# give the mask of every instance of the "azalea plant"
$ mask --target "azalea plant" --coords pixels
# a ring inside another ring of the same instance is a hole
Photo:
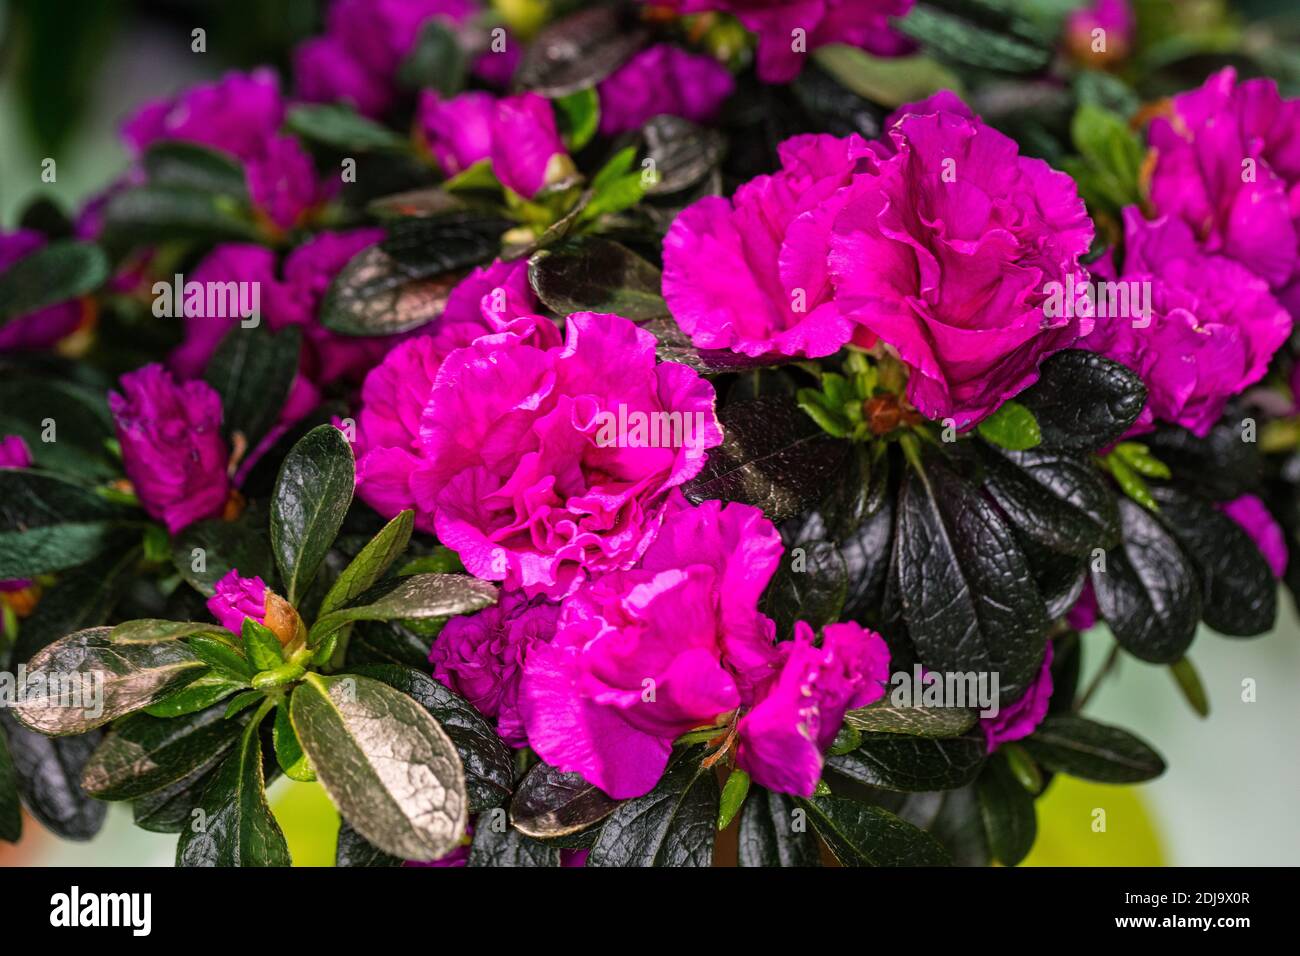
[[[9,680],[0,722],[0,839],[20,836],[20,803],[58,835],[88,840],[103,824],[106,801],[129,801],[139,828],[178,834],[177,865],[289,865],[291,854],[265,795],[272,778],[319,782],[340,813],[339,866],[1017,865],[1036,841],[1035,803],[1058,773],[1120,785],[1162,773],[1160,754],[1137,733],[1087,717],[1090,695],[1122,656],[1169,669],[1192,708],[1206,700],[1188,652],[1201,624],[1232,639],[1267,634],[1277,617],[1278,579],[1300,586],[1300,431],[1293,324],[1300,302],[1300,100],[1297,50],[1215,0],[685,0],[481,3],[477,0],[334,0],[283,76],[269,67],[231,73],[140,106],[120,127],[132,161],[101,194],[71,212],[45,197],[0,237],[0,666]],[[1113,649],[1085,688],[1079,632],[1096,625]]]

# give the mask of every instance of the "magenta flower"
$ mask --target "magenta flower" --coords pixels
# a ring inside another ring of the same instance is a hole
[[[361,229],[338,233],[321,233],[294,249],[283,261],[283,276],[277,275],[276,254],[265,246],[233,243],[218,245],[186,278],[187,282],[257,284],[260,318],[275,332],[290,326],[302,327],[305,344],[301,369],[313,384],[328,385],[337,381],[359,379],[380,361],[397,339],[390,336],[345,336],[329,331],[319,324],[319,309],[331,280],[355,254],[383,239],[382,229]],[[193,314],[185,313],[185,339],[169,358],[170,367],[185,378],[200,375],[225,335],[240,324],[239,317],[210,315],[202,307]]]
[[[559,606],[539,598],[531,601],[519,592],[504,593],[498,604],[473,615],[451,618],[435,640],[429,657],[435,678],[468,700],[480,713],[496,722],[498,734],[513,747],[524,747],[528,743],[519,707],[519,689],[526,655],[535,644],[549,642],[554,636]]]
[[[108,403],[115,420],[125,471],[143,508],[151,517],[163,521],[173,534],[192,523],[221,513],[227,498],[230,485],[226,470],[228,454],[220,429],[222,410],[220,395],[201,379],[178,384],[161,365],[151,364],[121,376],[122,393],[109,392]]]
[[[699,123],[713,119],[724,102],[734,90],[734,81],[729,70],[711,57],[689,53],[674,45],[661,43],[643,50],[599,84],[600,132],[610,137],[641,127],[648,119],[661,114],[674,115]]]
[[[58,341],[76,330],[83,318],[83,309],[80,301],[73,300],[46,307],[35,312],[12,319],[0,326],[0,353],[47,349],[55,345]],[[30,230],[20,229],[12,232],[0,232],[0,273],[45,245],[45,239],[40,233]]]
[[[889,668],[889,650],[881,636],[854,623],[827,624],[820,647],[814,644],[814,632],[801,620],[795,624],[795,640],[777,645],[782,658],[781,674],[760,702],[740,720],[737,764],[758,783],[776,792],[811,796],[822,773],[823,755],[834,739],[848,710],[866,706],[883,696]]]
[[[1150,430],[1154,419],[1180,425],[1203,437],[1218,420],[1228,400],[1265,375],[1273,355],[1290,334],[1292,319],[1268,292],[1267,284],[1239,264],[1221,256],[1204,254],[1186,223],[1169,217],[1147,222],[1134,206],[1125,210],[1126,258],[1120,281],[1149,284],[1151,313],[1147,319],[1099,318],[1095,330],[1081,343],[1137,371],[1148,388],[1148,402],[1133,429],[1138,432]]]
[[[1001,708],[996,717],[980,718],[980,726],[986,738],[988,752],[992,752],[1003,744],[1022,739],[1032,734],[1046,717],[1053,689],[1051,670],[1054,649],[1050,639],[1046,646],[1043,662],[1038,675],[1018,700]]]
[[[1072,180],[1040,160],[1021,156],[1015,142],[973,116],[947,92],[896,112],[883,158],[874,174],[858,175],[838,196],[792,226],[788,242],[810,257],[829,235],[828,272],[838,310],[895,350],[910,370],[907,398],[930,419],[954,418],[963,429],[983,418],[1037,379],[1039,362],[1071,344],[1091,327],[1091,319],[1047,315],[1051,286],[1087,281],[1078,259],[1089,247],[1094,229]]]
[[[1128,0],[1095,0],[1091,4],[1071,13],[1065,20],[1065,45],[1072,57],[1081,64],[1096,66],[1123,60],[1132,48],[1136,26],[1136,20]]]
[[[855,135],[843,140],[821,134],[795,137],[780,146],[782,169],[772,176],[760,176],[739,188],[731,200],[709,196],[688,207],[675,219],[664,240],[663,292],[675,320],[700,349],[729,349],[751,356],[775,355],[819,357],[835,353],[852,338],[856,327],[836,308],[827,268],[827,235],[816,235],[804,227],[815,219],[813,215],[856,176],[874,168],[876,160],[869,144]]]
[[[494,173],[501,183],[525,198],[531,198],[545,186],[558,182],[572,171],[572,165],[556,126],[553,109],[547,99],[533,93],[498,99],[485,92],[469,92],[444,100],[431,90],[421,93],[418,116],[420,129],[429,148],[447,176],[457,175],[481,160],[490,159]]]
[[[1279,579],[1284,575],[1288,562],[1288,551],[1284,533],[1263,502],[1255,495],[1247,494],[1221,504],[1219,508],[1246,531],[1265,558],[1275,577]]]
[[[1232,258],[1267,281],[1296,315],[1300,313],[1300,278],[1296,243],[1300,232],[1300,207],[1295,198],[1300,187],[1300,99],[1283,100],[1272,79],[1254,79],[1237,84],[1235,69],[1225,68],[1196,90],[1175,96],[1172,105],[1173,115],[1153,120],[1148,136],[1157,158],[1150,186],[1150,198],[1157,214],[1178,217],[1188,224],[1208,252]]]
[[[29,449],[24,439],[18,435],[7,435],[0,438],[0,468],[10,468],[23,469],[31,467],[33,460]]]
[[[222,626],[237,635],[241,634],[245,618],[251,618],[259,623],[265,623],[267,613],[266,602],[268,591],[265,582],[258,576],[244,577],[233,569],[216,582],[214,595],[207,600],[207,607]]]
[[[414,506],[419,527],[434,530],[476,576],[504,582],[505,589],[559,598],[592,574],[630,566],[641,556],[661,521],[667,494],[703,467],[705,450],[721,442],[712,387],[693,371],[675,363],[655,364],[653,337],[618,316],[579,314],[569,317],[565,345],[554,342],[554,327],[539,317],[515,319],[504,334],[486,335],[442,359],[433,343],[418,338],[394,353],[367,379],[359,425],[358,491],[361,497],[386,516]],[[630,420],[669,425],[668,442],[651,442],[648,433],[606,436],[606,429]]]
[[[399,65],[414,48],[422,26],[431,19],[440,19],[455,28],[477,13],[480,5],[473,0],[335,0],[328,10],[326,35],[306,41],[294,52],[294,84],[300,97],[313,102],[348,101],[364,114],[375,118],[392,106],[397,94],[395,78]]]
[[[796,78],[802,70],[807,53],[827,44],[842,43],[859,47],[879,56],[894,56],[910,51],[911,44],[890,26],[889,17],[903,17],[912,8],[913,0],[644,0],[657,5],[671,7],[684,14],[712,11],[730,13],[758,37],[758,75],[765,83],[787,83]]]
[[[689,730],[709,724],[739,707],[747,697],[730,662],[732,648],[751,677],[758,659],[766,656],[766,673],[775,675],[778,659],[772,622],[757,612],[757,599],[778,565],[782,546],[774,527],[754,507],[712,501],[695,508],[678,506],[636,570],[612,572],[579,589],[564,601],[554,641],[534,644],[528,653],[519,700],[530,746],[546,761],[566,771],[576,772],[615,798],[635,797],[651,790],[665,769],[674,739]]]
[[[130,148],[138,155],[159,140],[183,140],[228,153],[243,164],[252,202],[275,226],[285,230],[298,224],[309,209],[326,198],[310,158],[295,138],[278,135],[287,111],[274,70],[263,67],[248,73],[230,72],[218,81],[196,86],[173,98],[157,100],[144,106],[123,125],[122,133]]]

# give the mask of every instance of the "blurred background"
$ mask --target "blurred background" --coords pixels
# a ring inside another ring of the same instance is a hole
[[[1289,595],[1282,595],[1277,630],[1251,640],[1227,639],[1206,631],[1189,654],[1200,674],[1211,705],[1208,719],[1197,717],[1182,698],[1167,669],[1125,658],[1092,699],[1090,716],[1131,728],[1160,750],[1170,767],[1163,777],[1145,786],[1109,787],[1058,777],[1039,806],[1039,839],[1028,865],[1293,865],[1300,860],[1300,826],[1295,817],[1295,795],[1300,789],[1300,623]],[[281,67],[294,41],[319,30],[323,4],[309,0],[0,0],[0,226],[13,229],[20,211],[35,195],[50,195],[69,211],[116,177],[126,167],[126,154],[116,134],[121,121],[145,100],[162,96],[231,68],[271,63]],[[0,844],[0,865],[172,865],[176,838],[134,829],[128,806],[112,806],[104,831],[88,845],[60,841],[31,820],[19,845]],[[299,865],[330,865],[338,818],[318,785],[279,780],[271,789],[271,801]],[[1296,0],[1256,0],[1233,4],[1249,15],[1292,13],[1300,20]],[[1085,669],[1097,669],[1112,643],[1102,627],[1085,636]],[[207,30],[207,53],[191,53],[190,32],[197,26]],[[41,182],[42,159],[56,159],[56,183]],[[1093,832],[1094,809],[1106,810],[1106,832]],[[1255,700],[1243,701],[1243,680],[1255,683]]]

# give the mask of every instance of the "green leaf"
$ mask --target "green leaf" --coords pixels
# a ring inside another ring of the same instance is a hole
[[[33,455],[36,466],[64,475],[82,477],[88,480],[102,480],[117,477],[121,466],[107,453],[105,444],[113,435],[113,422],[108,410],[104,391],[85,385],[15,372],[7,369],[0,386],[0,434],[18,435],[24,439]],[[56,422],[56,441],[42,441],[47,418]]]
[[[552,839],[568,837],[588,829],[606,818],[615,810],[619,803],[576,773],[567,773],[543,762],[533,766],[517,786],[510,807],[511,824],[521,832],[537,839]]]
[[[1042,69],[1049,63],[1052,52],[1050,45],[1032,44],[994,29],[986,29],[978,23],[929,6],[917,5],[897,25],[901,31],[941,58],[960,65],[1011,73],[1030,73]]]
[[[612,73],[646,42],[647,32],[631,11],[613,6],[599,6],[581,10],[549,24],[538,33],[527,46],[514,78],[515,86],[552,98],[560,97],[595,85]]]
[[[1026,451],[1039,445],[1042,440],[1042,435],[1033,413],[1026,407],[1014,401],[1007,401],[992,414],[981,421],[977,427],[978,432],[984,440],[1002,448],[1014,451]]]
[[[926,461],[924,474],[910,469],[899,498],[894,557],[902,613],[922,665],[942,673],[998,672],[1000,698],[1005,704],[1020,697],[1038,674],[1049,620],[1024,555],[994,506],[936,455]]]
[[[1014,866],[1021,862],[1033,846],[1037,833],[1036,811],[1033,798],[1016,777],[1003,754],[995,753],[990,758],[975,785],[989,850],[998,861],[1007,866]]]
[[[552,100],[558,128],[570,153],[577,153],[590,142],[598,130],[600,118],[599,99],[595,89],[589,87]]]
[[[947,854],[940,843],[929,834],[879,807],[836,796],[823,796],[810,799],[797,799],[797,806],[806,812],[809,820],[837,860],[845,866],[921,866],[944,865],[949,862]]]
[[[443,685],[419,670],[399,665],[376,664],[356,667],[351,672],[380,681],[402,692],[425,708],[451,739],[464,767],[470,813],[476,813],[500,806],[510,798],[514,773],[512,751],[472,705]]]
[[[1071,349],[1056,354],[1042,364],[1038,382],[1016,398],[1034,414],[1040,428],[1043,447],[1079,453],[1093,452],[1118,440],[1136,420],[1146,403],[1146,389],[1137,375],[1122,365],[1093,352]]]
[[[986,867],[990,861],[990,854],[979,802],[974,785],[956,790],[946,791],[942,794],[938,812],[928,829],[944,846],[950,854],[954,865]]]
[[[820,865],[820,854],[816,838],[806,822],[806,811],[797,810],[791,797],[756,786],[742,809],[738,834],[738,863],[743,867],[815,867]]]
[[[743,502],[761,508],[770,520],[778,523],[803,512],[817,502],[840,469],[850,445],[828,435],[804,414],[791,396],[766,396],[726,405],[718,412],[724,433],[723,444],[710,450],[704,470],[682,487],[687,498],[694,503],[712,499]]]
[[[18,789],[18,781],[12,758],[9,751],[4,730],[0,726],[0,841],[17,842],[22,832],[22,813]]]
[[[366,604],[335,611],[318,619],[311,629],[309,643],[316,647],[332,633],[348,622],[434,619],[475,612],[496,602],[497,590],[492,584],[464,575],[418,574],[402,578],[389,592]]]
[[[27,728],[51,736],[82,733],[162,699],[201,676],[206,666],[181,643],[116,644],[110,639],[111,628],[99,627],[79,631],[57,641],[40,652],[28,664],[29,672],[58,675],[59,680],[47,682],[43,696],[30,693],[11,707],[13,715]]]
[[[204,378],[221,396],[223,411],[222,428],[228,436],[242,435],[248,449],[253,450],[277,422],[298,369],[301,333],[295,326],[274,333],[265,325],[246,329],[237,325],[226,334],[205,369]]]
[[[1122,535],[1122,543],[1106,552],[1104,566],[1093,565],[1090,574],[1099,609],[1120,645],[1131,654],[1150,663],[1172,663],[1182,658],[1193,640],[1201,611],[1200,588],[1195,571],[1174,539],[1150,512],[1129,500],[1119,500]]]
[[[644,796],[621,803],[604,823],[587,859],[587,867],[667,866],[708,867],[712,862],[720,798],[717,782],[712,770],[702,768],[697,761],[684,757],[667,771],[653,790]]]
[[[911,706],[899,708],[890,704],[886,696],[872,706],[848,711],[845,715],[845,722],[863,733],[903,734],[921,737],[959,737],[973,727],[978,719],[976,711],[968,708]]]
[[[843,86],[868,100],[891,108],[922,100],[939,90],[951,90],[960,94],[963,86],[956,75],[932,58],[924,56],[877,58],[857,47],[845,44],[831,44],[818,48],[813,54],[814,60]]]
[[[839,620],[844,604],[848,583],[845,560],[835,545],[827,541],[800,539],[785,553],[764,594],[762,602],[763,611],[776,622],[778,637],[792,634],[796,620],[802,620],[816,631],[825,625]]]
[[[1071,137],[1076,147],[1096,177],[1096,184],[1115,209],[1141,201],[1139,180],[1144,154],[1139,138],[1122,117],[1094,103],[1084,102],[1077,109],[1071,123]]]
[[[425,21],[411,50],[402,61],[397,70],[398,83],[410,90],[432,89],[444,97],[454,96],[462,87],[466,71],[466,57],[455,35],[445,22],[435,17]]]
[[[1230,636],[1247,637],[1266,633],[1275,626],[1277,615],[1277,586],[1268,562],[1247,532],[1231,518],[1208,501],[1192,493],[1171,487],[1152,488],[1152,494],[1159,505],[1158,520],[1173,536],[1196,571],[1201,585],[1201,611],[1204,622],[1219,633]]]
[[[158,619],[138,619],[117,624],[112,628],[110,638],[116,644],[148,644],[206,635],[220,637],[225,631],[219,625],[201,622],[182,622]]]
[[[1103,783],[1135,783],[1153,779],[1164,772],[1165,764],[1160,755],[1138,738],[1124,730],[1071,714],[1049,715],[1031,737],[1024,739],[1021,744],[1039,764],[1048,770]]]
[[[1183,696],[1194,711],[1202,718],[1209,716],[1210,708],[1208,698],[1198,673],[1189,658],[1185,657],[1170,665],[1170,671]]]
[[[100,744],[84,767],[80,781],[86,792],[99,799],[113,801],[134,799],[170,786],[187,777],[233,746],[244,730],[242,722],[224,719],[223,707],[211,707],[200,712],[173,719],[160,719],[142,714],[133,714],[119,722]]]
[[[251,667],[257,672],[278,668],[284,661],[282,647],[275,633],[251,617],[244,617],[241,635],[245,656]]]
[[[206,597],[214,595],[216,582],[234,569],[244,577],[259,576],[272,588],[276,583],[275,567],[264,511],[249,507],[240,518],[232,522],[217,520],[201,521],[187,527],[173,539],[172,561],[178,572],[189,584]]]
[[[316,774],[298,739],[290,718],[289,706],[282,702],[276,709],[273,730],[273,743],[278,764],[287,777],[298,782],[311,782],[316,780]]]
[[[265,866],[288,867],[292,863],[284,835],[266,800],[262,750],[259,728],[263,714],[259,713],[247,726],[236,751],[228,756],[207,786],[191,825],[183,831],[177,847],[176,865],[186,867]]]
[[[108,278],[108,261],[98,246],[71,240],[56,240],[26,255],[0,273],[0,326],[13,319],[91,292]]]
[[[437,860],[455,848],[466,830],[467,808],[464,773],[453,743],[423,707],[409,697],[373,679],[360,676],[324,677],[313,673],[295,689],[291,701],[291,718],[300,742],[325,789],[342,814],[362,836],[382,850],[409,860]]]
[[[14,720],[7,709],[0,707],[0,737],[5,737],[22,801],[34,817],[47,829],[66,840],[87,841],[98,833],[104,822],[107,805],[87,795],[79,785],[82,769],[102,738],[101,731],[53,739],[27,729]]]
[[[355,469],[352,450],[342,432],[330,425],[320,425],[295,443],[281,466],[271,505],[271,542],[288,602],[296,607],[315,577],[340,528],[353,496]]]
[[[742,807],[750,788],[751,780],[750,775],[739,768],[734,768],[727,777],[722,790],[717,826],[717,830],[723,830],[730,824]]]
[[[414,527],[414,512],[409,509],[401,512],[385,525],[362,549],[337,578],[321,602],[317,617],[322,617],[349,604],[378,582],[407,547]]]
[[[0,580],[28,577],[78,566],[94,560],[116,541],[115,532],[132,525],[144,525],[142,512],[116,504],[73,482],[51,475],[22,469],[0,469]]]
[[[979,458],[985,465],[985,487],[1008,519],[1022,534],[1043,547],[1077,557],[1088,557],[1095,548],[1112,548],[1119,540],[1119,518],[1115,495],[1091,463],[1073,455],[1045,450],[1006,452],[985,446]]]
[[[973,782],[979,773],[986,755],[986,743],[982,735],[941,738],[931,738],[897,734],[866,733],[858,749],[846,754],[829,757],[827,766],[839,773],[860,783],[895,791],[926,792],[955,789]]]
[[[259,231],[247,204],[231,197],[178,186],[160,186],[151,184],[128,189],[114,195],[108,202],[104,215],[103,243],[112,248],[142,246],[173,240],[196,240],[209,242],[257,240]]]
[[[1103,464],[1110,472],[1125,495],[1149,511],[1158,513],[1159,507],[1145,481],[1121,458],[1114,454],[1101,459]]]
[[[229,196],[245,202],[249,199],[243,167],[228,154],[191,142],[176,140],[163,140],[151,144],[142,159],[149,183],[155,186],[184,188],[200,192]]]
[[[1026,791],[1034,795],[1041,793],[1044,787],[1044,779],[1038,766],[1025,750],[1017,744],[1010,743],[1002,745],[1001,750],[1007,761],[1009,767]]]
[[[385,853],[369,843],[344,820],[340,826],[336,851],[336,867],[400,867],[404,861],[397,857]]]
[[[230,643],[230,632],[214,632],[210,634],[201,634],[189,637],[187,643],[193,653],[216,672],[234,680],[249,681],[257,672],[245,656]]]
[[[235,680],[216,672],[208,672],[175,693],[145,708],[144,713],[157,718],[172,718],[195,713],[207,709],[230,695],[249,686],[247,681]]]
[[[496,829],[484,819],[474,834],[468,863],[469,867],[557,867],[561,865],[561,848],[537,841],[510,827]]]
[[[558,246],[536,252],[529,261],[529,282],[539,299],[559,316],[584,311],[618,314],[635,321],[667,315],[667,307],[661,295],[661,275],[657,268],[619,243],[599,237],[588,236],[572,239]]]
[[[351,106],[340,103],[300,104],[289,108],[286,124],[289,131],[310,141],[344,152],[392,151],[399,152],[409,149],[409,145],[405,139],[381,125],[357,113]]]
[[[725,137],[716,130],[699,126],[683,118],[664,114],[652,118],[642,127],[641,134],[644,145],[644,169],[651,174],[645,188],[646,194],[653,196],[668,196],[695,186],[716,171],[725,154],[727,146]]]
[[[1152,454],[1146,445],[1136,442],[1120,442],[1114,448],[1112,453],[1124,461],[1132,470],[1145,477],[1167,480],[1171,477],[1170,469]]]

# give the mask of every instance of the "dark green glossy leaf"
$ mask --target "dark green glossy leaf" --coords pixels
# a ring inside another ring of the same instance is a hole
[[[743,867],[813,867],[821,865],[817,841],[807,821],[806,812],[798,813],[791,797],[755,786],[742,809],[738,834],[739,865]]]
[[[414,46],[402,61],[397,72],[397,80],[408,89],[432,89],[444,97],[454,96],[461,88],[466,70],[465,55],[459,42],[447,23],[439,18],[429,18],[421,27]]]
[[[722,445],[709,451],[707,463],[700,474],[682,487],[688,499],[695,503],[711,499],[742,502],[761,508],[769,519],[777,523],[801,513],[816,502],[838,470],[848,450],[848,443],[829,437],[787,396],[769,396],[725,406],[719,415],[725,433]]]
[[[981,735],[943,738],[930,738],[900,734],[864,733],[862,745],[852,752],[829,758],[827,765],[839,773],[861,783],[890,790],[920,792],[955,789],[973,782],[984,762],[987,744]]]
[[[290,131],[310,141],[348,153],[381,150],[403,151],[409,146],[402,137],[383,126],[357,113],[351,106],[340,103],[300,104],[288,110],[286,125]]]
[[[29,675],[38,672],[59,677],[46,683],[44,695],[36,696],[29,684],[27,697],[12,706],[12,713],[25,727],[52,736],[79,734],[154,703],[198,678],[207,667],[180,642],[115,645],[110,638],[111,628],[101,627],[78,631],[49,645],[28,663]]]
[[[983,867],[989,865],[990,853],[979,801],[974,785],[944,792],[939,810],[930,825],[930,831],[947,849],[955,865]]]
[[[1027,560],[1036,585],[1043,599],[1049,619],[1057,619],[1067,614],[1080,597],[1087,580],[1088,558],[1074,556],[1050,550],[1023,536],[1018,536],[1017,540]]]
[[[232,679],[218,672],[209,671],[177,692],[145,708],[143,713],[156,718],[174,718],[197,713],[214,705],[235,693],[248,687],[248,681]]]
[[[229,749],[214,752],[189,775],[165,787],[142,796],[131,802],[135,826],[148,831],[162,833],[180,833],[191,825],[195,819],[194,814],[208,785],[219,771]],[[264,698],[258,694],[258,701]]]
[[[347,661],[350,668],[354,664],[396,664],[416,668],[427,668],[432,638],[418,633],[395,622],[360,622],[352,633],[347,649]]]
[[[175,784],[211,762],[214,756],[232,747],[243,731],[243,722],[224,719],[224,707],[217,706],[188,716],[171,719],[160,719],[142,714],[133,714],[116,724],[85,765],[81,779],[83,790],[97,798],[111,801],[133,799]]]
[[[209,242],[256,240],[258,229],[247,204],[235,198],[184,187],[151,184],[128,189],[114,195],[105,208],[103,242],[111,248],[142,246],[169,240],[193,240]]]
[[[1154,455],[1168,466],[1180,482],[1194,487],[1210,499],[1218,501],[1229,500],[1257,490],[1262,467],[1259,442],[1243,440],[1243,421],[1251,414],[1244,409],[1230,406],[1223,418],[1203,438],[1178,426],[1165,425],[1143,438]]]
[[[0,382],[0,434],[18,435],[24,439],[33,456],[35,465],[66,475],[73,475],[95,480],[117,477],[120,467],[106,451],[105,442],[113,436],[113,426],[103,392],[75,382],[62,381],[25,374],[14,374],[7,370]],[[47,423],[52,420],[55,427],[53,441],[45,441]]]
[[[498,830],[481,822],[474,834],[468,863],[469,867],[559,867],[561,860],[561,848],[531,839],[510,826]]]
[[[338,836],[335,865],[339,867],[400,867],[403,862],[400,858],[387,854],[370,844],[345,821],[342,821]]]
[[[661,294],[661,274],[656,267],[617,242],[593,236],[570,239],[563,244],[536,252],[529,260],[529,282],[539,299],[554,312],[562,316],[585,311],[616,314],[637,321],[664,316],[668,310]]]
[[[981,458],[985,465],[985,486],[1014,526],[1023,534],[1039,544],[1054,551],[1086,558],[1096,547],[1113,547],[1119,539],[1119,522],[1116,498],[1096,468],[1090,462],[1064,454],[1043,450],[1005,451],[984,445]]]
[[[208,784],[190,826],[183,830],[177,847],[176,862],[177,867],[260,866],[288,867],[292,863],[282,830],[272,814],[266,799],[259,720],[248,723],[235,751],[228,755]]]
[[[220,393],[223,409],[223,429],[227,435],[241,435],[251,451],[277,422],[298,368],[301,334],[297,328],[291,327],[275,333],[266,326],[243,328],[237,325],[227,333],[206,367],[204,378]]]
[[[726,139],[716,130],[701,127],[681,117],[664,114],[650,118],[642,128],[641,133],[645,148],[645,158],[651,161],[651,166],[642,168],[653,169],[653,179],[646,187],[646,195],[657,196],[674,194],[698,184],[718,167],[726,151]]]
[[[984,27],[983,20],[968,20],[927,4],[918,4],[898,25],[903,33],[922,44],[926,49],[945,60],[967,66],[1014,73],[1028,73],[1043,69],[1051,59],[1051,45],[1029,43],[1009,33]]]
[[[11,711],[0,708],[0,734],[7,738],[8,748],[22,801],[35,818],[45,827],[66,840],[88,841],[100,831],[108,806],[86,794],[79,784],[83,767],[99,743],[102,735],[98,730],[82,735],[52,739],[21,726],[10,715]]]
[[[538,839],[550,839],[569,836],[583,831],[609,816],[620,803],[575,773],[565,773],[545,763],[537,763],[517,786],[510,808],[511,824],[523,833]]]
[[[126,542],[130,533],[120,532],[110,540],[120,545],[121,550],[108,549],[104,557],[62,574],[53,587],[43,593],[34,613],[23,621],[13,648],[13,659],[19,662],[28,661],[51,643],[73,632],[103,624],[119,601],[130,587],[140,559],[140,549]]]
[[[1016,398],[1034,414],[1040,426],[1044,447],[1079,453],[1091,452],[1116,442],[1135,421],[1145,404],[1146,390],[1138,376],[1123,366],[1093,352],[1071,349],[1056,354],[1043,363],[1037,383]]]
[[[0,726],[0,841],[16,842],[22,834],[22,813],[19,795],[17,774],[9,750],[3,726]]]
[[[303,751],[291,721],[288,704],[282,703],[276,708],[273,729],[273,743],[278,765],[288,778],[296,781],[309,782],[316,780],[316,776],[310,761]]]
[[[475,612],[494,603],[497,597],[497,588],[491,584],[465,575],[433,574],[416,574],[403,578],[388,592],[368,603],[335,611],[318,619],[311,629],[311,645],[316,646],[330,634],[349,622],[361,621],[416,620],[434,619]]]
[[[597,84],[620,66],[646,42],[647,32],[637,20],[632,10],[612,5],[603,5],[579,11],[550,24],[538,33],[528,45],[515,77],[516,86],[550,97],[560,97]]]
[[[604,823],[587,860],[588,867],[667,866],[707,867],[712,863],[716,823],[720,797],[717,782],[712,770],[701,769],[697,761],[685,758],[670,767],[653,790],[644,796],[621,803]]]
[[[929,834],[879,807],[836,796],[824,796],[811,799],[799,799],[796,804],[807,812],[808,819],[839,862],[846,866],[927,866],[948,864],[949,860],[943,846]]]
[[[1021,862],[1033,846],[1037,832],[1036,812],[1033,798],[1013,773],[1003,755],[994,753],[975,784],[989,850],[998,861],[1007,866],[1014,866]]]
[[[414,526],[413,511],[408,509],[400,513],[385,525],[362,549],[337,578],[322,600],[317,613],[322,616],[348,605],[379,581],[393,563],[407,549]]]
[[[844,558],[834,544],[827,541],[800,540],[782,555],[781,562],[764,595],[762,610],[776,622],[778,637],[791,634],[796,620],[804,621],[816,631],[826,624],[839,621],[848,587],[847,569]]]
[[[342,432],[330,425],[321,425],[311,431],[294,446],[282,464],[271,505],[271,542],[287,600],[296,607],[315,577],[340,528],[352,499],[355,473],[352,449]]]
[[[112,503],[83,486],[56,476],[28,470],[0,468],[0,580],[28,577],[85,564],[114,544],[114,533],[127,525],[145,523],[142,512]]]
[[[476,813],[500,806],[510,797],[513,778],[513,759],[510,749],[472,705],[443,685],[422,672],[404,665],[362,665],[353,669],[354,673],[375,679],[397,689],[425,707],[453,742],[464,766],[470,813]]]
[[[929,669],[946,673],[998,672],[1001,701],[1017,700],[1035,677],[1041,663],[1048,619],[1024,556],[993,506],[937,456],[926,461],[924,474],[909,470],[899,502],[894,557],[903,615],[919,657]]]
[[[70,240],[57,240],[27,254],[4,270],[0,270],[0,326],[15,318],[91,292],[108,277],[108,262],[103,252],[96,245]]]
[[[846,723],[863,732],[886,734],[901,734],[919,737],[959,737],[973,727],[978,719],[976,711],[968,708],[952,707],[893,706],[887,696],[869,707],[848,711],[845,716]]]
[[[245,658],[253,669],[258,672],[278,668],[284,661],[282,647],[275,633],[251,617],[244,617],[241,636]]]
[[[1199,574],[1201,586],[1201,611],[1204,622],[1221,634],[1244,637],[1260,635],[1273,629],[1277,615],[1277,587],[1269,564],[1246,531],[1228,516],[1200,497],[1171,487],[1152,487],[1151,492],[1160,507],[1159,520],[1174,537]]]
[[[1163,773],[1165,765],[1160,755],[1138,738],[1124,730],[1072,714],[1049,715],[1031,737],[1021,741],[1021,745],[1045,769],[1103,783],[1135,783],[1152,779]]]
[[[270,588],[275,586],[276,576],[265,512],[250,508],[235,522],[216,520],[198,522],[187,527],[173,539],[173,562],[177,570],[186,581],[203,595],[210,597],[215,593],[215,583],[235,568],[245,577],[260,576]]]
[[[191,142],[175,140],[163,140],[151,144],[142,159],[149,182],[155,186],[186,188],[200,192],[229,196],[242,201],[249,200],[244,171],[239,162],[228,154]]]
[[[656,354],[661,361],[669,361],[684,365],[706,375],[755,370],[783,364],[791,360],[775,356],[763,356],[754,358],[726,349],[701,349],[696,347],[673,318],[665,317],[642,322],[641,327],[655,336],[657,343]],[[818,432],[826,437],[824,432]]]
[[[463,837],[468,819],[464,772],[454,745],[425,708],[409,697],[376,680],[362,676],[323,677],[313,673],[293,691],[290,714],[300,742],[324,788],[342,814],[369,842],[389,853],[410,860],[437,860],[451,851]]]
[[[1196,573],[1174,539],[1148,511],[1126,498],[1119,502],[1123,542],[1106,553],[1105,569],[1091,568],[1091,579],[1101,613],[1123,649],[1150,663],[1172,663],[1180,659],[1192,642],[1201,613],[1200,588]]]

